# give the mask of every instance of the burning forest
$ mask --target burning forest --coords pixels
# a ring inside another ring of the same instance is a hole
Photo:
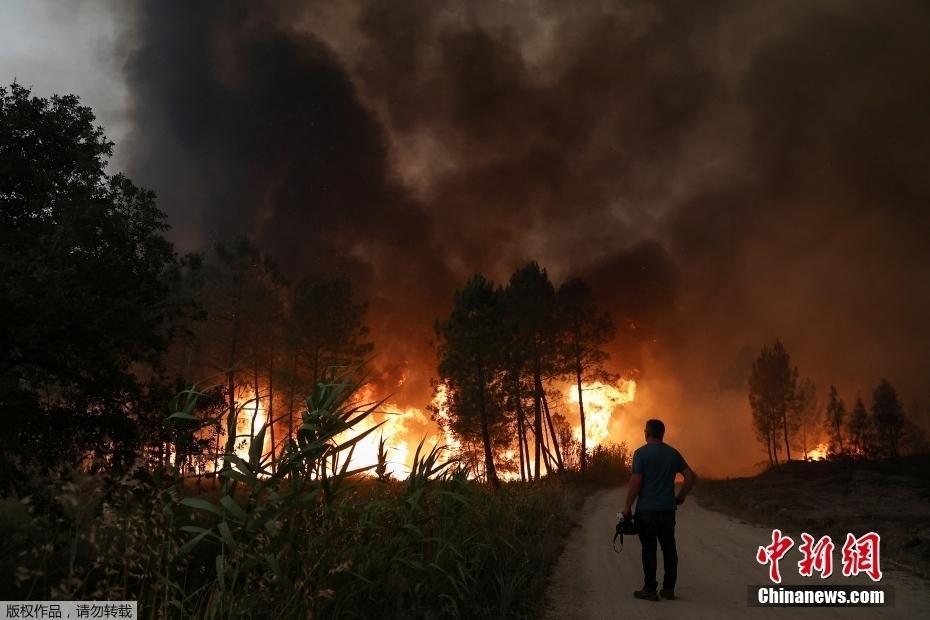
[[[720,522],[721,514],[787,531],[817,526],[839,540],[855,526],[884,541],[903,610],[928,603],[908,579],[930,575],[930,507],[926,499],[930,422],[929,178],[930,144],[930,13],[920,1],[676,3],[663,0],[588,2],[208,2],[60,3],[13,1],[0,21],[0,500],[0,588],[7,600],[132,602],[131,617],[599,617],[622,614],[604,601],[630,553],[610,566],[582,534],[620,514],[619,535],[646,498],[641,536],[646,600],[655,601],[647,553],[679,514],[750,549],[740,566],[704,541],[681,541],[681,556],[718,558],[682,597],[701,618],[725,615],[746,598],[723,590],[777,555],[751,543],[752,529]],[[665,448],[661,508],[649,509],[651,455]],[[853,515],[857,496],[880,527]]]

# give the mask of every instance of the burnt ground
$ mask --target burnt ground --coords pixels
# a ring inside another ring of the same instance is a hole
[[[889,563],[925,578],[930,578],[930,455],[877,462],[842,460],[787,463],[750,478],[701,479],[693,492],[702,506],[752,523],[779,528],[794,535],[805,531],[816,537],[830,533],[837,549],[841,548],[848,531],[860,536],[870,530],[881,534],[882,565]]]

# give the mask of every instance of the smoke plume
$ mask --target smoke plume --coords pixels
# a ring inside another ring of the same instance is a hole
[[[386,374],[405,402],[425,405],[434,362],[428,343],[433,320],[448,310],[454,288],[477,270],[503,282],[520,263],[537,259],[557,282],[576,274],[587,278],[621,328],[612,349],[614,369],[639,377],[638,405],[625,414],[623,437],[639,440],[641,419],[657,414],[698,470],[733,471],[762,458],[752,437],[745,380],[754,351],[780,336],[800,369],[822,389],[835,383],[850,400],[887,376],[907,399],[926,398],[930,246],[930,177],[924,169],[930,158],[930,8],[922,2],[629,2],[411,2],[400,3],[148,2],[125,9],[125,71],[132,99],[131,176],[157,192],[181,249],[196,249],[234,234],[248,234],[289,272],[343,273],[353,278],[370,304],[370,320]]]

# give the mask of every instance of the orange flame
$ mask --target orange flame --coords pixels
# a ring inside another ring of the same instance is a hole
[[[806,458],[809,460],[822,460],[826,458],[828,451],[828,445],[825,443],[821,443],[806,453]]]
[[[236,432],[237,436],[235,451],[236,455],[248,462],[253,431],[256,435],[267,421],[267,415],[264,402],[252,389],[240,389],[236,402],[236,406],[239,410]],[[262,456],[267,455],[271,450],[270,437],[270,431],[266,431],[263,447]]]
[[[338,442],[346,441],[381,423],[381,426],[356,444],[351,456],[350,469],[373,467],[378,463],[379,441],[384,438],[387,455],[387,471],[398,477],[404,477],[409,474],[417,444],[426,435],[428,444],[437,439],[454,451],[461,444],[448,430],[442,431],[424,410],[416,407],[402,407],[394,403],[386,403],[350,430],[334,438]],[[610,438],[612,419],[618,407],[634,401],[636,394],[636,382],[632,379],[620,379],[614,384],[596,381],[582,384],[586,424],[586,438],[589,449]],[[256,432],[268,421],[264,399],[256,400],[255,392],[250,388],[240,388],[236,403],[240,411],[237,426],[236,454],[247,461],[252,429]],[[371,386],[364,386],[354,401],[361,406],[378,401]],[[447,407],[447,393],[441,385],[433,399],[432,405],[442,416]],[[577,412],[578,394],[576,385],[567,385],[564,393]],[[263,457],[271,451],[270,432],[266,432]],[[519,478],[519,473],[501,472],[501,478]],[[576,440],[581,438],[580,424],[575,424],[573,430]],[[510,449],[503,454],[508,460],[515,457],[514,450]],[[819,455],[816,449],[808,453],[815,458]],[[347,451],[340,455],[343,459],[349,456]],[[368,475],[375,475],[370,469]]]
[[[378,410],[347,431],[334,438],[337,443],[349,440],[380,424],[380,427],[355,444],[350,461],[350,470],[378,465],[379,440],[384,437],[387,465],[387,472],[401,477],[409,474],[413,456],[419,437],[414,440],[416,433],[414,427],[433,424],[419,408],[402,408],[393,403],[380,406]],[[348,452],[343,452],[342,458],[348,457]],[[373,470],[368,470],[367,474],[374,475]]]
[[[584,402],[586,443],[589,448],[596,446],[606,440],[610,435],[610,425],[615,408],[635,400],[636,392],[636,383],[634,379],[620,379],[614,384],[606,384],[599,381],[581,384]],[[570,385],[565,388],[568,401],[578,407],[578,393],[576,385]],[[581,431],[580,423],[574,427],[574,434],[576,439],[581,440]]]

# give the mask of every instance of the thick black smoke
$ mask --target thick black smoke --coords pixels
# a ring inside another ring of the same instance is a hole
[[[536,2],[170,3],[139,4],[127,18],[127,75],[133,93],[133,177],[156,190],[183,246],[196,247],[231,234],[248,233],[290,271],[345,271],[363,286],[384,358],[410,361],[415,398],[423,398],[431,360],[427,344],[432,319],[447,308],[453,288],[478,269],[501,281],[522,261],[538,259],[557,280],[577,274],[587,277],[618,317],[617,370],[640,369],[643,385],[655,384],[649,410],[680,420],[691,417],[702,438],[733,422],[749,433],[744,387],[730,379],[761,344],[782,337],[803,373],[823,387],[834,382],[851,398],[886,376],[909,398],[926,398],[930,247],[930,176],[924,171],[930,158],[930,8],[919,2],[622,2],[595,3]]]
[[[375,332],[383,341],[396,325],[416,325],[410,353],[406,349],[407,332],[389,339],[385,360],[425,354],[432,319],[438,310],[432,292],[452,282],[442,261],[429,258],[435,252],[428,218],[392,179],[384,129],[358,99],[354,84],[331,50],[312,36],[292,30],[282,14],[255,2],[198,4],[154,2],[140,7],[134,15],[126,71],[133,94],[135,129],[129,146],[134,155],[132,175],[145,185],[155,188],[182,248],[199,249],[243,233],[251,237],[290,274],[341,274],[351,276],[371,303]],[[402,371],[402,362],[393,369],[395,376]]]

